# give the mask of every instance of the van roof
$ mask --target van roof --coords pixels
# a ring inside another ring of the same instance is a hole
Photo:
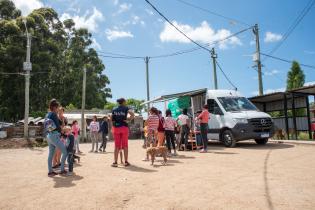
[[[218,97],[224,97],[233,96],[242,97],[242,95],[239,91],[233,90],[224,90],[220,89],[218,90],[210,89],[208,90],[208,94],[209,96]]]

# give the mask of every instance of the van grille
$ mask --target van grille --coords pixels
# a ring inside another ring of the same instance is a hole
[[[249,121],[250,123],[253,127],[255,132],[264,132],[262,131],[266,132],[270,131],[271,127],[272,129],[272,123],[273,125],[271,118],[253,118],[255,119],[250,119]]]

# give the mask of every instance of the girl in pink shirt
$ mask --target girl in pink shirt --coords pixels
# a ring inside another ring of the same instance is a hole
[[[81,151],[79,149],[79,136],[80,128],[78,124],[77,120],[74,120],[72,124],[72,132],[74,136],[75,141],[74,142],[74,146],[75,150],[79,153],[81,153]]]

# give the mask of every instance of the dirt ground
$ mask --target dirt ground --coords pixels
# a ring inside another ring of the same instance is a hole
[[[194,151],[180,152],[178,157],[171,158],[166,166],[161,165],[161,157],[154,167],[147,162],[143,162],[145,151],[141,147],[141,140],[130,141],[130,162],[133,166],[115,168],[109,167],[113,159],[113,143],[109,142],[106,154],[88,153],[91,144],[80,145],[84,153],[80,164],[74,168],[76,175],[72,177],[65,177],[57,176],[53,178],[47,177],[47,148],[0,149],[0,209],[158,209],[286,209],[315,209],[315,146],[271,143],[264,146],[260,146],[250,142],[239,143],[237,148],[228,148],[216,143],[209,144],[209,153],[203,154]]]

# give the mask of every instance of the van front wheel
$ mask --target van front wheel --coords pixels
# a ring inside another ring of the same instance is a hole
[[[222,140],[225,146],[228,147],[235,147],[236,143],[236,141],[233,136],[232,132],[229,130],[225,130],[222,134]]]
[[[255,142],[260,145],[264,145],[268,142],[268,138],[263,138],[265,139],[255,139]]]

